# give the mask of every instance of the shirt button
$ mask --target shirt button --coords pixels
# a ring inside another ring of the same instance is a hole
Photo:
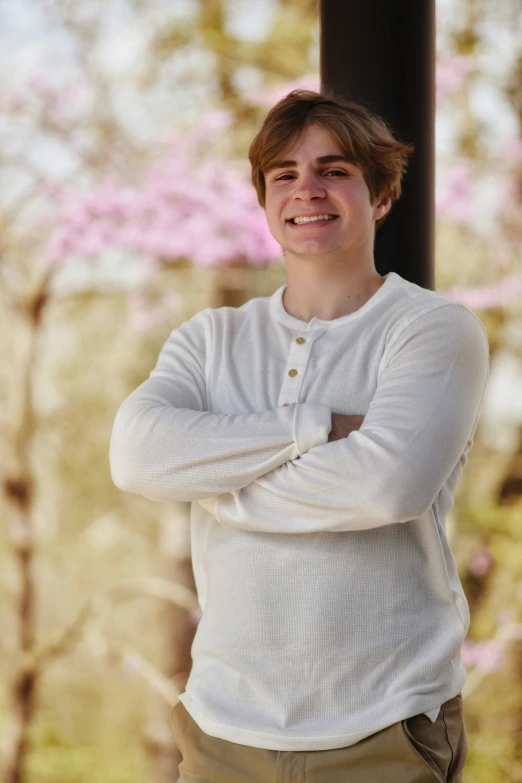
[[[293,377],[297,375],[298,373],[299,372],[295,369],[291,369],[288,373],[289,376]]]
[[[295,341],[296,343],[301,344],[305,342],[305,338],[301,337],[297,337]]]
[[[289,406],[290,403],[286,402],[282,404],[284,405],[282,406]]]

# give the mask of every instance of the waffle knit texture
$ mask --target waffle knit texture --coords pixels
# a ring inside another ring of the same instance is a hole
[[[445,522],[474,437],[489,372],[489,341],[480,319],[465,306],[390,272],[377,292],[357,311],[330,321],[312,318],[308,323],[292,316],[283,307],[284,284],[272,296],[253,298],[241,307],[205,308],[170,333],[148,378],[125,399],[117,411],[110,442],[111,475],[118,488],[159,502],[190,501],[193,570],[202,614],[192,646],[193,665],[181,701],[204,732],[231,742],[274,750],[324,750],[347,746],[402,719],[425,712],[434,722],[441,704],[460,692],[467,676],[459,654],[469,626],[469,609],[445,531]],[[332,412],[365,416],[362,426],[345,438],[328,443]]]

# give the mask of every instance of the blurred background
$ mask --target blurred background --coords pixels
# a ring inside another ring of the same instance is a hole
[[[0,443],[3,492],[0,501],[0,747],[3,783],[174,783],[180,758],[169,725],[170,712],[190,672],[190,647],[199,618],[190,558],[188,503],[157,503],[117,490],[110,477],[108,454],[112,426],[118,406],[149,374],[170,331],[204,307],[239,306],[254,296],[268,296],[287,280],[279,247],[270,237],[250,180],[247,147],[271,104],[295,86],[319,87],[319,30],[316,0],[0,0]],[[469,675],[463,694],[469,744],[466,783],[522,782],[522,124],[522,9],[518,0],[437,0],[436,229],[436,289],[473,309],[487,328],[491,352],[490,377],[475,441],[448,520],[448,533],[471,609],[471,626],[462,651]]]

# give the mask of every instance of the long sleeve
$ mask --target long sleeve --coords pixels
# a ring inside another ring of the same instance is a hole
[[[110,468],[113,481],[120,489],[158,501],[191,501],[235,490],[245,486],[288,461],[297,458],[313,447],[327,442],[331,426],[331,410],[326,404],[300,403],[248,414],[214,414],[208,410],[206,364],[211,348],[211,330],[207,308],[172,331],[161,351],[155,368],[147,379],[128,396],[119,407],[113,426],[110,443]]]
[[[322,445],[280,466],[242,489],[202,501],[201,505],[213,514],[220,523],[252,531],[294,534],[327,531],[362,530],[419,518],[432,504],[449,476],[460,465],[462,471],[475,432],[489,371],[489,346],[483,325],[471,311],[458,303],[449,303],[419,315],[390,341],[381,360],[379,381],[362,426],[346,438]]]

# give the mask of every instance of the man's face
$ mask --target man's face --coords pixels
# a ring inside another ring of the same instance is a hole
[[[390,198],[371,205],[369,191],[360,168],[346,160],[338,144],[323,127],[313,124],[308,126],[298,140],[282,152],[275,165],[265,172],[266,193],[265,208],[268,225],[273,236],[289,256],[313,256],[345,250],[373,251],[374,222],[385,214],[391,206]]]

